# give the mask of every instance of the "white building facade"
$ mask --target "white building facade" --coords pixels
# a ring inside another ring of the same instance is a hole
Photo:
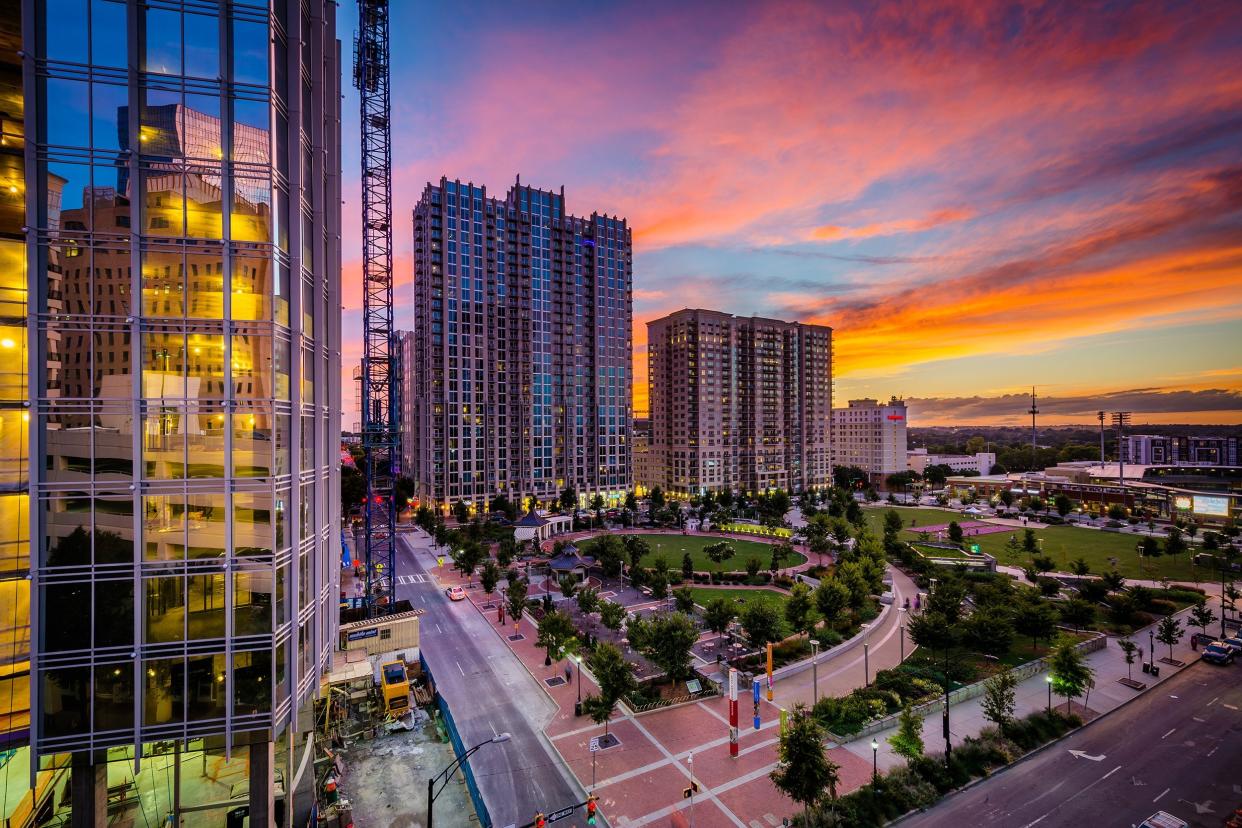
[[[849,400],[847,408],[834,408],[832,414],[833,466],[855,466],[867,472],[875,480],[880,480],[885,476],[907,470],[907,409],[904,401],[893,397],[888,403],[881,403],[874,399]]]

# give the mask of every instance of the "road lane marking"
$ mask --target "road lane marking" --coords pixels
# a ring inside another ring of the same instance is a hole
[[[1163,740],[1176,731],[1177,727],[1173,727],[1175,728],[1172,728],[1164,734],[1161,738]]]
[[[463,677],[465,677],[465,673],[463,668],[461,666],[459,661],[455,661],[455,663],[460,672]]]
[[[1218,697],[1215,697],[1205,705],[1209,707],[1216,703],[1219,699],[1219,695]]]
[[[1167,794],[1170,790],[1170,788],[1167,788],[1158,795],[1152,800],[1153,805],[1154,804]]]
[[[1235,711],[1239,710],[1238,706],[1225,703],[1221,705],[1227,709]]]

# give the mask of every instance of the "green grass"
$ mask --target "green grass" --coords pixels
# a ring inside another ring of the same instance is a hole
[[[672,572],[680,572],[684,553],[689,553],[695,570],[701,572],[744,571],[747,560],[752,557],[758,558],[761,563],[760,571],[768,571],[771,559],[772,544],[763,543],[730,537],[641,534],[643,538],[651,549],[651,553],[643,558],[641,563],[642,567],[653,567],[657,559],[663,558]],[[703,551],[707,546],[724,540],[734,548],[734,556],[721,564],[714,563]],[[801,553],[793,553],[783,563],[783,569],[799,565],[806,560]],[[590,554],[591,540],[579,545],[584,554]]]
[[[788,595],[769,589],[741,589],[692,587],[691,591],[696,603],[703,606],[715,598],[724,597],[734,602],[739,615],[749,603],[762,603],[774,606],[782,618],[781,627],[783,636],[792,635],[792,631],[784,620],[785,605],[788,601]],[[817,624],[820,619],[818,611],[812,608],[810,615],[812,622]]]
[[[1173,558],[1165,556],[1144,562],[1142,569],[1136,550],[1140,536],[1067,526],[1050,526],[1036,530],[1036,537],[1043,539],[1042,552],[1053,559],[1059,571],[1069,571],[1069,562],[1081,557],[1089,564],[1092,573],[1099,574],[1111,568],[1110,558],[1118,558],[1117,568],[1124,577],[1132,578],[1180,580],[1193,583],[1197,575],[1201,580],[1206,573],[1191,566],[1191,553],[1187,552]],[[897,508],[907,529],[906,540],[913,540],[923,526],[943,524],[953,520],[960,522],[978,519],[948,510],[921,508]],[[1012,533],[1022,540],[1023,527],[1015,527],[1010,531],[968,537],[968,542],[978,544],[981,551],[993,555],[1003,565],[1026,566],[1030,560],[1024,553],[1016,556],[1006,553],[1005,545]],[[869,508],[864,511],[870,529],[879,537],[883,534],[884,508]]]

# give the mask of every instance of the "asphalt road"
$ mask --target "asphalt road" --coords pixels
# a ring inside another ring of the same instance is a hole
[[[427,611],[420,619],[420,644],[440,694],[447,700],[466,749],[506,731],[512,735],[510,742],[484,746],[469,761],[495,828],[529,823],[537,811],[549,812],[581,801],[581,794],[556,755],[539,735],[544,724],[553,716],[555,707],[480,613],[466,602],[450,602],[427,572],[436,565],[424,535],[400,535],[398,545],[398,598],[409,599],[414,607]],[[460,815],[445,814],[436,824],[458,825]],[[580,821],[568,820],[561,824],[572,826]]]
[[[939,804],[925,813],[902,822],[902,826],[933,826],[990,825],[1029,828],[1036,826],[1134,826],[1161,809],[1195,826],[1220,826],[1232,809],[1242,806],[1242,666],[1219,667],[1198,662],[1121,709],[1028,760]]]

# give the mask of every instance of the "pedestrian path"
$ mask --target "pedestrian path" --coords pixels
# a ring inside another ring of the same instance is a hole
[[[1094,685],[1088,697],[1078,699],[1073,709],[1078,713],[1084,702],[1087,709],[1086,718],[1093,718],[1116,709],[1143,692],[1160,692],[1160,685],[1182,669],[1159,661],[1169,656],[1169,647],[1156,641],[1156,664],[1160,669],[1160,676],[1154,679],[1140,670],[1140,662],[1147,659],[1156,625],[1136,631],[1130,638],[1144,651],[1128,671],[1117,637],[1110,636],[1105,647],[1086,656],[1086,662],[1094,672]],[[950,734],[953,746],[966,738],[976,736],[991,723],[984,718],[982,708],[983,696],[950,707]],[[878,742],[878,764],[881,771],[905,765],[905,760],[893,752],[887,740],[897,731],[894,727],[844,745],[849,752],[870,762],[872,758],[872,738]],[[1049,705],[1047,673],[1041,672],[1019,683],[1015,689],[1015,716],[1019,718]],[[942,753],[944,748],[939,710],[924,718],[923,739],[927,753]],[[1173,657],[1188,666],[1200,658],[1190,644],[1192,628],[1173,649]],[[1146,690],[1137,691],[1118,683],[1129,673],[1135,679],[1147,684]],[[1053,695],[1050,703],[1065,710],[1065,699]],[[1185,630],[1189,610],[1176,614]]]

